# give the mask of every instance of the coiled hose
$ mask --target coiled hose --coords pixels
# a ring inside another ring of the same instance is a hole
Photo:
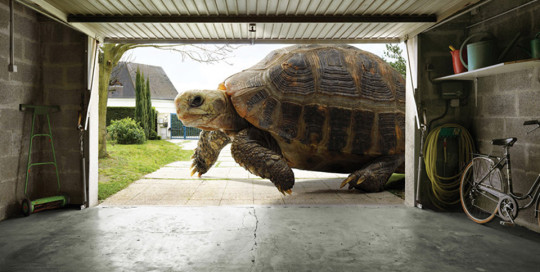
[[[431,188],[432,194],[430,194],[431,202],[438,208],[443,210],[459,203],[459,196],[460,178],[463,171],[466,166],[472,159],[472,155],[474,148],[474,144],[470,133],[463,127],[457,124],[445,124],[434,129],[428,134],[424,148],[424,161],[427,175],[431,183]],[[459,133],[456,135],[458,140],[458,151],[459,171],[454,175],[448,177],[439,175],[437,171],[437,163],[438,153],[437,149],[438,145],[438,141],[441,131],[446,128],[455,128],[459,129]]]

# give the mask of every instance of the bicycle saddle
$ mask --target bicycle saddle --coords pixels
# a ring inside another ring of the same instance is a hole
[[[492,141],[492,145],[501,146],[513,146],[513,145],[517,140],[517,138],[513,137],[509,138],[499,139],[493,139]]]

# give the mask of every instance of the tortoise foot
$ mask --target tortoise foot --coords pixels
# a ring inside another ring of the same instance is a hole
[[[216,161],[218,157],[221,150],[230,142],[230,138],[224,133],[220,131],[206,131],[202,130],[199,137],[198,145],[194,152],[192,156],[193,162],[191,166],[192,171],[191,174],[192,177],[197,172],[199,177],[207,172],[212,166]]]
[[[236,162],[251,173],[260,177],[268,179],[272,182],[281,193],[286,194],[292,194],[291,190],[294,184],[294,173],[282,156],[275,151],[266,147],[263,141],[258,141],[258,139],[253,139],[253,134],[249,135],[248,130],[243,130],[236,135],[231,146],[231,153]]]
[[[354,188],[357,189],[368,192],[376,192],[383,191],[388,180],[395,170],[403,163],[404,159],[402,155],[394,156],[384,157],[379,159],[359,170],[354,172],[341,183],[341,188],[348,184],[350,189]]]

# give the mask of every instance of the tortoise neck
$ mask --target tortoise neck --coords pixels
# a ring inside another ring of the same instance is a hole
[[[224,96],[226,103],[226,108],[223,114],[216,117],[217,121],[220,125],[221,130],[227,132],[237,132],[248,127],[249,127],[249,123],[245,119],[238,115],[235,109],[229,96],[224,92],[222,92]]]

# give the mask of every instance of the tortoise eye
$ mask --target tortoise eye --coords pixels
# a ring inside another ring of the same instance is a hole
[[[203,104],[203,100],[201,96],[197,96],[193,98],[190,102],[190,106],[193,107],[198,107],[202,105]]]

